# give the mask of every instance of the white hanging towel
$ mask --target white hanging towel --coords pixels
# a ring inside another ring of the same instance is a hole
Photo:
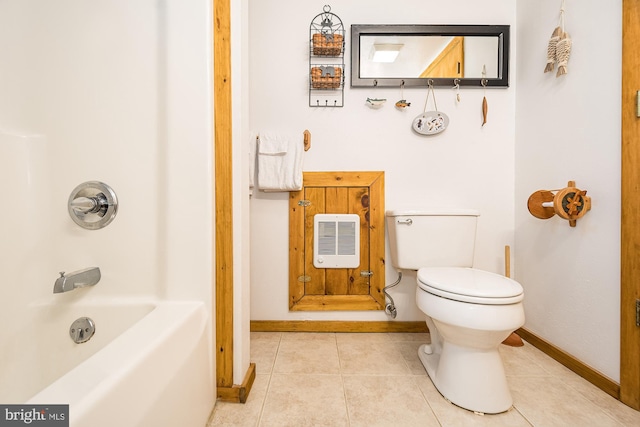
[[[297,191],[302,189],[303,181],[303,177],[302,173],[304,146],[302,134],[289,134],[269,132],[261,132],[258,137],[258,174],[257,178],[258,182],[258,189],[265,191]]]

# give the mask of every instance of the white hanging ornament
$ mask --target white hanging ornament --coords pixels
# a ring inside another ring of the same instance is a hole
[[[444,113],[438,111],[432,81],[429,81],[429,88],[427,92],[427,98],[425,102],[425,111],[414,119],[412,123],[412,129],[417,133],[423,135],[436,135],[446,130],[449,124],[449,117]],[[433,94],[433,101],[435,110],[431,111],[426,111],[430,94]]]

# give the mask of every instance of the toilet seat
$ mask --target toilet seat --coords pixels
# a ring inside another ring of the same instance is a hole
[[[523,301],[524,294],[522,286],[514,280],[497,274],[472,268],[450,267],[426,267],[418,270],[417,279],[418,286],[423,291],[445,298],[457,301],[477,304],[498,305],[514,304]]]

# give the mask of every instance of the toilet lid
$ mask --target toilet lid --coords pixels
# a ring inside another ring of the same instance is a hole
[[[522,286],[514,280],[497,274],[472,268],[440,267],[422,268],[417,272],[418,284],[421,289],[436,295],[464,302],[470,302],[484,304],[511,304],[522,301],[524,295]]]

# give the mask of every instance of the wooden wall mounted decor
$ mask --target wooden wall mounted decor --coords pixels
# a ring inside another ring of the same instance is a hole
[[[556,215],[564,219],[568,220],[571,227],[575,227],[577,220],[583,217],[591,208],[591,200],[589,196],[586,196],[587,191],[576,188],[574,181],[569,181],[567,187],[557,190],[539,190],[531,194],[528,200],[528,209],[531,214],[537,218],[542,219],[548,219]]]
[[[304,172],[303,190],[290,193],[289,212],[290,229],[289,242],[289,311],[377,310],[383,310],[385,302],[383,291],[385,281],[384,186],[384,172]],[[360,265],[356,268],[332,269],[314,268],[313,261],[314,214],[357,214],[360,218]]]

